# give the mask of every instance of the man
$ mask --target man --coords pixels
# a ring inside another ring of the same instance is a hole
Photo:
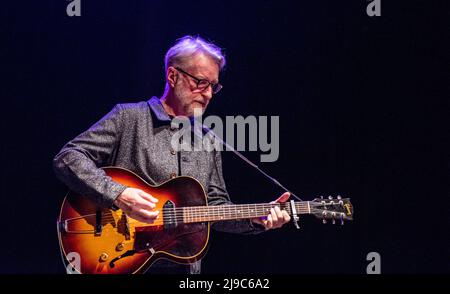
[[[204,186],[207,193],[209,205],[231,204],[223,179],[221,157],[219,151],[175,151],[171,145],[171,138],[177,130],[170,127],[171,117],[193,117],[195,109],[199,109],[201,114],[205,111],[211,99],[222,87],[219,83],[219,73],[226,63],[220,48],[198,37],[187,36],[180,39],[167,53],[165,59],[165,68],[166,86],[163,96],[159,99],[154,97],[145,102],[116,105],[113,110],[90,128],[66,144],[54,159],[54,168],[57,175],[70,189],[88,197],[100,205],[110,207],[114,205],[126,212],[128,216],[142,222],[153,223],[160,213],[154,210],[157,199],[141,190],[123,185],[113,181],[100,167],[107,166],[119,166],[133,171],[149,183],[157,184],[180,175],[186,175],[194,177]],[[213,229],[242,234],[251,234],[274,228],[279,228],[290,220],[289,215],[277,207],[264,219],[259,219],[217,222],[212,225]],[[276,201],[286,201],[289,197],[289,193],[285,193]],[[199,264],[193,266],[190,271],[199,272]]]

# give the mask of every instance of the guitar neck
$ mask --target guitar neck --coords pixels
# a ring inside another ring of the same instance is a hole
[[[182,219],[184,223],[208,222],[228,220],[245,219],[267,216],[270,212],[271,208],[278,206],[281,210],[285,210],[290,215],[292,215],[292,208],[290,202],[284,203],[275,203],[253,204],[222,205],[208,206],[200,206],[184,207],[176,213],[181,214],[177,219]],[[303,202],[295,202],[295,209],[297,214],[311,214],[310,201],[305,201]]]

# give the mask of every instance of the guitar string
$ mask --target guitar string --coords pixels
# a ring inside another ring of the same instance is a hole
[[[181,220],[186,219],[205,218],[210,217],[208,218],[221,217],[244,217],[242,218],[249,217],[255,217],[268,215],[266,211],[259,211],[261,212],[253,213],[242,213],[238,214],[230,212],[229,213],[211,214],[203,214],[189,215],[185,214],[183,215],[177,214],[175,217],[172,215],[163,216],[163,219],[168,220],[174,220],[172,219]],[[116,218],[112,215],[104,217],[103,216],[102,220],[116,220]],[[307,210],[303,210],[299,212],[307,213],[309,211]],[[118,219],[122,216],[117,216]],[[92,216],[93,219],[96,216]]]
[[[162,220],[158,219],[157,219],[152,223],[146,223],[131,219],[132,220],[128,220],[128,224],[130,225],[131,229],[135,229],[137,227],[147,227],[162,226],[167,223]],[[185,224],[196,223],[206,222],[215,221],[221,221],[219,220],[209,220],[205,219],[199,220],[192,219],[185,222],[184,220],[180,220],[177,222]],[[226,218],[225,218],[222,220],[230,220]],[[242,217],[245,218],[253,218],[251,217]],[[233,219],[235,218],[231,218],[231,220]],[[108,224],[108,223],[109,222],[105,223]]]
[[[217,206],[219,211],[215,211],[213,206],[213,210],[209,209],[210,207],[206,206],[202,206],[197,208],[193,207],[187,207],[175,209],[176,215],[176,220],[184,220],[185,217],[190,219],[195,218],[202,218],[206,216],[210,217],[221,216],[225,216],[238,215],[235,213],[240,213],[242,217],[253,217],[252,213],[258,213],[256,214],[266,215],[268,207],[265,205],[260,205],[254,209],[256,211],[245,211],[245,208],[240,210],[242,212],[238,212],[235,206],[229,206],[230,210],[223,209],[223,206]],[[109,213],[103,214],[102,220],[116,220],[111,212],[107,212]],[[297,210],[303,212],[309,212],[309,209],[300,206]],[[168,214],[170,215],[164,216],[164,219],[174,219],[174,215]],[[309,208],[314,209],[316,208],[313,206],[323,206],[323,204],[316,204]],[[274,204],[269,207],[277,206]],[[189,208],[189,210],[184,210],[185,208]],[[289,213],[292,211],[289,209]],[[232,210],[234,207],[234,211]],[[95,216],[94,214],[91,216]]]
[[[147,223],[141,222],[133,219],[129,219],[131,220],[128,220],[128,224],[134,229],[139,226],[144,227],[161,226],[165,224],[165,222],[160,219],[159,220],[157,219],[152,223]],[[195,220],[193,219],[186,222],[183,221],[185,220],[181,220],[178,222],[185,223],[196,223],[212,221],[214,220]],[[103,218],[102,220],[102,224],[105,225],[104,222]],[[115,219],[111,219],[111,221],[115,221]],[[246,218],[252,218],[250,217],[243,217]],[[107,225],[110,222],[106,222]],[[229,219],[225,219],[223,220],[227,220]],[[120,216],[119,219],[120,221]],[[138,225],[133,225],[136,224]]]
[[[153,223],[146,223],[135,220],[129,220],[129,224],[134,228],[138,226],[147,227],[165,225],[163,224],[168,224],[168,223],[161,220],[156,219]],[[179,223],[187,224],[194,223],[208,222],[217,221],[221,221],[219,220],[191,220],[189,221],[179,221]],[[223,219],[224,221],[230,219]],[[139,224],[135,226],[134,225],[134,224]],[[109,222],[105,223],[108,224],[108,223]]]
[[[271,206],[264,206],[252,208],[250,212],[250,207],[244,207],[238,208],[235,206],[230,206],[226,207],[222,206],[218,206],[216,211],[216,207],[210,206],[212,207],[201,207],[197,208],[193,207],[186,207],[177,209],[170,209],[169,212],[173,212],[174,210],[177,215],[189,216],[190,217],[203,216],[206,214],[212,215],[235,214],[246,214],[244,213],[250,214],[255,212],[258,213],[267,213],[269,209],[275,207],[276,205]],[[309,211],[308,207],[298,207],[297,210]],[[103,213],[103,217],[104,216],[112,215],[112,212]],[[288,212],[292,212],[291,211],[290,207],[283,207],[283,209],[288,208]],[[169,217],[172,217],[171,214],[169,214]],[[96,216],[93,213],[92,216]]]
[[[199,215],[191,217],[192,216],[177,216],[176,218],[172,217],[168,217],[160,219],[157,218],[153,223],[146,223],[133,219],[128,220],[129,224],[139,223],[145,225],[160,225],[174,222],[185,223],[205,222],[212,221],[228,220],[239,219],[246,219],[258,217],[258,215],[241,215],[238,217],[234,215],[230,214],[228,215],[211,215],[207,216],[203,215]],[[102,220],[102,224],[111,222],[116,220],[112,215],[109,219],[103,218]],[[266,212],[261,212],[260,216],[266,215]],[[121,217],[117,216],[117,220],[120,220]],[[307,213],[307,210],[299,212]]]
[[[168,222],[172,221],[183,222],[186,220],[187,222],[191,221],[194,222],[197,220],[211,221],[225,219],[223,220],[233,219],[248,218],[252,218],[261,216],[265,216],[266,214],[267,213],[263,212],[259,214],[250,214],[242,215],[231,214],[209,215],[184,216],[180,215],[175,217],[168,216],[162,218],[162,220]],[[112,216],[106,218],[102,218],[102,222],[107,222],[113,221],[120,220],[121,217],[118,216],[117,219]],[[307,210],[302,212],[307,213]],[[131,220],[129,220],[129,222],[134,222]]]
[[[220,214],[221,212],[230,213],[235,213],[240,211],[243,212],[250,212],[249,209],[259,211],[265,211],[276,206],[281,206],[276,204],[269,204],[263,205],[253,207],[242,205],[229,205],[207,206],[192,206],[170,209],[168,210],[171,212],[175,211],[177,213],[183,213],[191,215],[202,215],[206,212],[213,214]],[[324,204],[316,204],[314,205],[306,206],[302,206],[296,205],[296,210],[309,210],[309,208],[313,209],[318,207],[322,207]],[[283,210],[287,210],[291,213],[291,209],[290,205],[286,205],[281,207]],[[111,214],[111,212],[107,212],[106,215]]]
[[[164,221],[158,220],[158,218],[155,222],[148,224],[149,223],[144,223],[133,219],[128,222],[132,221],[130,222],[133,223],[138,223],[142,225],[143,226],[148,226],[146,227],[153,226],[160,226],[164,225]],[[209,221],[208,220],[189,220],[191,221],[186,222],[187,223],[192,223],[207,222]],[[249,216],[251,217],[245,217],[247,218],[251,218],[254,216]],[[313,210],[321,211],[323,210],[320,210],[315,209]],[[304,211],[302,212],[306,213],[309,211]],[[183,223],[185,223],[184,221],[180,221]],[[223,220],[227,220],[229,219],[225,219]],[[214,221],[213,220],[209,220],[210,221]],[[134,227],[136,227],[135,225]]]
[[[174,210],[195,209],[224,209],[229,207],[231,208],[235,207],[236,208],[240,207],[245,208],[247,205],[247,207],[254,206],[258,208],[263,207],[271,207],[280,206],[283,208],[289,208],[291,207],[290,203],[266,203],[262,204],[241,204],[229,205],[195,206],[187,206],[183,207],[167,208],[173,210]],[[309,205],[312,209],[312,207],[326,206],[341,205],[338,203],[311,203],[310,201]],[[306,206],[307,208],[308,204],[306,202],[304,203],[297,203],[299,202],[295,203],[296,209],[301,208]]]
[[[275,203],[273,204],[249,204],[239,205],[242,209],[238,212],[237,206],[231,205],[229,206],[229,210],[224,209],[223,205],[217,207],[219,211],[215,211],[213,206],[209,207],[207,206],[175,208],[176,216],[170,215],[164,215],[161,222],[168,221],[173,221],[184,222],[184,220],[195,221],[198,219],[212,218],[217,220],[223,219],[236,219],[239,212],[241,218],[249,218],[261,216],[267,214],[267,209],[276,206],[285,206],[287,209],[291,207],[285,203],[282,205]],[[102,222],[116,221],[116,217],[110,212],[102,215]],[[299,206],[298,212],[308,213],[309,209],[301,206],[300,203],[296,203],[296,206]],[[314,203],[310,203],[311,212],[314,210],[319,210],[314,207],[322,206],[325,204]],[[245,208],[249,209],[248,205],[256,206],[252,210],[256,211],[245,211]],[[90,216],[80,216],[81,218]],[[129,222],[134,222],[134,220],[129,220]],[[93,213],[92,217],[96,217]],[[210,208],[213,208],[212,212]],[[288,212],[291,212],[290,208]],[[320,208],[319,211],[323,211]],[[117,218],[121,218],[118,215]],[[220,219],[216,218],[220,216]],[[189,209],[184,210],[185,208]]]
[[[173,214],[168,214],[163,216],[163,220],[178,220],[202,218],[209,217],[209,218],[220,217],[226,217],[239,216],[244,218],[249,217],[255,217],[267,215],[267,209],[261,210],[256,210],[252,212],[248,211],[243,211],[239,212],[235,211],[226,211],[218,212],[220,211],[206,212],[199,212],[199,211],[187,213],[186,212],[178,211],[174,217]],[[122,217],[109,212],[102,215],[102,221],[114,221]],[[94,220],[97,215],[93,214],[91,215],[80,216],[80,218],[92,217]],[[307,209],[300,209],[299,212],[307,213],[310,211]]]

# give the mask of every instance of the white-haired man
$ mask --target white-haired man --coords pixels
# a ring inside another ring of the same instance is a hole
[[[149,183],[157,184],[180,175],[187,175],[196,178],[204,187],[207,193],[209,205],[221,205],[231,203],[223,179],[220,153],[216,151],[174,151],[170,142],[175,131],[170,124],[172,118],[177,116],[192,117],[196,108],[204,112],[212,98],[222,87],[219,83],[219,74],[226,62],[220,48],[198,37],[187,36],[178,40],[176,44],[168,50],[165,59],[165,69],[166,85],[164,93],[160,98],[154,97],[147,101],[129,104],[119,104],[109,113],[89,129],[66,144],[54,159],[54,168],[57,175],[69,188],[79,193],[90,197],[100,205],[107,206],[116,206],[126,212],[130,217],[143,222],[153,223],[160,212],[154,210],[157,199],[141,190],[125,186],[112,180],[100,167],[105,166],[119,166],[133,171]],[[213,228],[223,231],[244,234],[251,234],[282,226],[290,220],[289,215],[277,207],[268,214],[266,219],[258,219],[218,222],[213,224]],[[285,192],[277,201],[286,201],[290,195]],[[199,272],[199,263],[191,267],[190,272]]]

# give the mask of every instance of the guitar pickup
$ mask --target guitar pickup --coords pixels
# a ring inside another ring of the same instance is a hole
[[[178,223],[177,222],[177,215],[175,205],[171,200],[168,200],[163,206],[163,210],[162,208],[164,222],[163,223],[164,229],[172,229],[176,227],[177,227]]]

